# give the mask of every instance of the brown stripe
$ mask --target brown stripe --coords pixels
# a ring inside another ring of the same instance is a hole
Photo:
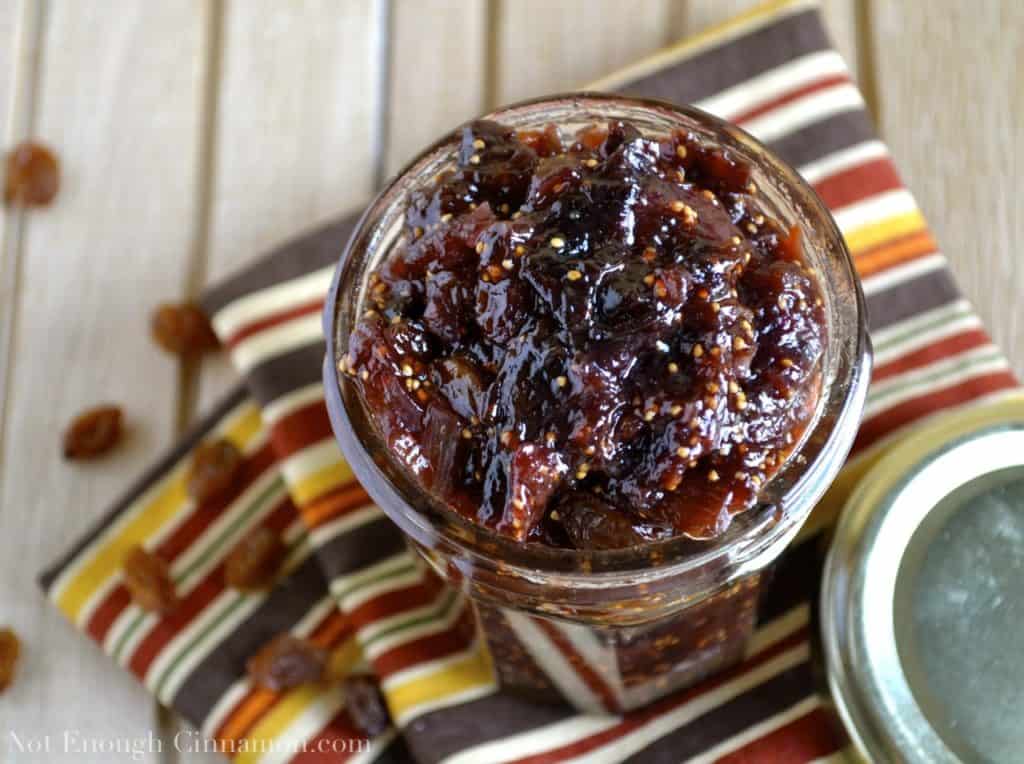
[[[317,555],[329,580],[334,580],[378,562],[386,557],[395,555],[406,549],[404,536],[386,516],[346,531],[331,539],[317,550]]]
[[[288,393],[322,380],[321,370],[325,353],[325,342],[320,338],[309,343],[268,359],[248,371],[246,375],[253,397],[263,405],[267,405]]]
[[[576,714],[565,706],[549,705],[530,701],[508,693],[496,693],[485,697],[427,713],[415,720],[413,733],[408,735],[410,746],[419,764],[433,764],[469,747],[504,738],[561,721]]]
[[[798,168],[860,143],[877,138],[865,112],[861,108],[839,113],[795,131],[767,144],[773,150],[784,160],[794,167]]]
[[[208,314],[214,315],[227,305],[241,297],[324,267],[338,260],[361,214],[361,210],[357,213],[350,213],[333,220],[310,232],[287,241],[277,247],[231,277],[208,289],[199,301]]]
[[[922,312],[947,305],[960,297],[961,295],[947,268],[940,268],[920,275],[910,280],[891,287],[882,292],[871,295],[866,298],[870,332],[876,332],[918,315]]]
[[[769,24],[680,61],[659,71],[623,85],[615,89],[625,94],[660,99],[677,103],[692,103],[710,97],[803,55],[831,48],[816,11],[812,9]]]
[[[724,756],[715,764],[777,764],[781,762],[797,762],[810,761],[827,756],[837,751],[847,743],[847,737],[838,720],[823,708],[819,707],[798,718]]]
[[[279,583],[253,613],[236,627],[201,661],[194,667],[173,698],[172,706],[198,727],[230,686],[244,674],[246,660],[274,637],[292,628],[321,600],[328,595],[327,585],[318,562],[314,556],[309,556],[290,576]]]
[[[153,464],[122,496],[107,513],[102,516],[68,551],[39,576],[38,581],[44,590],[48,590],[64,568],[86,548],[92,544],[98,536],[155,483],[161,479],[233,410],[246,400],[248,394],[246,384],[240,384],[231,391],[205,416],[184,435],[171,450]]]

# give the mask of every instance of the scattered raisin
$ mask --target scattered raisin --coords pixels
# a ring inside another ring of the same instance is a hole
[[[114,405],[104,405],[87,410],[76,417],[65,432],[63,440],[63,454],[66,459],[74,460],[81,459],[91,459],[106,453],[116,445],[122,434],[122,409]]]
[[[151,328],[153,338],[164,350],[175,355],[186,357],[194,357],[219,347],[219,341],[206,315],[201,308],[193,303],[186,302],[179,304],[166,303],[159,306],[152,315]]]
[[[254,683],[275,692],[281,692],[304,684],[320,681],[326,669],[328,655],[326,650],[306,640],[297,638],[286,632],[273,639],[248,661],[247,670]]]
[[[21,647],[19,639],[11,629],[0,629],[0,692],[6,690],[13,682],[15,671],[21,652]]]
[[[390,714],[376,677],[365,673],[356,673],[348,676],[343,683],[347,711],[358,728],[368,736],[373,737],[381,734],[391,726]]]
[[[287,552],[287,548],[279,535],[265,526],[260,526],[254,530],[241,541],[229,555],[225,562],[225,579],[229,586],[243,590],[256,590],[269,588],[274,579]]]
[[[54,153],[43,145],[27,140],[15,147],[7,156],[4,200],[7,205],[34,206],[46,206],[56,197],[60,183],[59,163]]]
[[[167,613],[177,605],[178,599],[166,562],[140,546],[134,546],[126,555],[123,562],[123,570],[124,582],[136,604],[147,611],[158,613]]]
[[[230,440],[219,439],[199,446],[194,453],[191,470],[188,480],[189,494],[200,504],[225,498],[235,486],[243,465],[243,457],[240,451]]]

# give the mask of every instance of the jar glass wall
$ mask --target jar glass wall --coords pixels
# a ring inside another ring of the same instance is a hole
[[[821,388],[814,416],[783,467],[762,488],[755,507],[736,516],[723,536],[702,543],[682,537],[614,550],[572,550],[520,543],[466,519],[424,490],[388,450],[359,391],[350,378],[338,372],[338,359],[347,351],[349,335],[363,311],[370,275],[398,242],[409,194],[453,165],[460,141],[457,131],[447,135],[416,158],[370,205],[343,255],[324,311],[328,349],[324,372],[328,408],[339,443],[354,472],[370,494],[438,573],[472,598],[503,685],[536,695],[563,697],[583,707],[632,708],[693,682],[740,659],[753,626],[758,598],[771,564],[791,540],[838,471],[852,444],[866,394],[870,363],[863,297],[843,239],[823,203],[793,170],[738,128],[693,108],[599,94],[573,94],[536,100],[504,108],[486,117],[518,129],[541,129],[552,123],[567,132],[597,123],[624,119],[652,137],[680,130],[691,132],[701,141],[726,148],[749,166],[760,195],[777,220],[799,227],[805,260],[816,272],[824,304],[828,340],[820,364]],[[583,677],[589,693],[568,692],[574,678]]]

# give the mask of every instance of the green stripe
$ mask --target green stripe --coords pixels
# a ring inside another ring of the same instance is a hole
[[[164,686],[173,672],[187,655],[193,652],[202,641],[208,637],[210,633],[216,629],[246,602],[256,598],[265,598],[265,593],[245,594],[235,592],[235,599],[209,624],[186,645],[181,650],[178,655],[165,669],[158,678],[152,691],[160,698]]]
[[[385,571],[375,576],[352,581],[343,589],[337,592],[333,592],[336,600],[340,603],[348,596],[356,590],[372,584],[387,580],[396,578],[402,575],[415,571],[417,567],[416,563],[410,562],[402,563],[400,567],[390,570],[385,569]]]
[[[868,404],[874,404],[900,394],[906,390],[919,387],[925,388],[952,374],[968,370],[994,360],[1002,360],[1002,354],[996,350],[989,353],[977,356],[964,360],[957,364],[946,367],[913,381],[906,382],[883,391],[876,396],[868,395]]]
[[[971,315],[971,311],[968,306],[961,304],[955,304],[950,312],[941,314],[928,323],[908,329],[893,337],[875,343],[874,347],[876,352],[882,351],[910,340],[920,333],[930,331],[961,318]]]
[[[283,493],[285,487],[282,479],[278,475],[262,494],[254,499],[239,515],[237,519],[230,524],[228,528],[209,544],[192,565],[174,579],[177,586],[210,558],[239,527],[251,519],[254,513],[266,504],[272,492],[277,489]],[[141,626],[148,613],[142,612],[135,617],[130,625],[118,640],[111,654],[114,659],[119,661],[127,643]]]
[[[402,621],[374,635],[363,643],[364,647],[371,645],[378,640],[404,630],[436,621],[442,620],[450,614],[455,605],[460,603],[461,599],[455,590],[449,590],[444,599],[437,607],[434,612]]]

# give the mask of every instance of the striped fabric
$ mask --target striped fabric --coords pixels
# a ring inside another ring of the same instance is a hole
[[[639,711],[617,715],[615,689],[593,668],[594,647],[568,626],[512,615],[504,623],[521,642],[541,684],[594,708],[592,714],[527,702],[501,690],[469,602],[442,584],[407,548],[400,534],[355,482],[331,436],[320,378],[324,348],[319,315],[331,273],[356,218],[345,217],[282,247],[204,296],[205,306],[246,383],[138,483],[97,527],[42,578],[47,594],[69,619],[206,735],[219,740],[242,761],[316,761],[327,745],[333,760],[474,764],[562,762],[777,762],[840,761],[846,746],[813,663],[811,610],[820,566],[821,531],[831,523],[854,482],[903,431],[936,412],[1011,393],[1017,383],[957,289],[919,211],[869,124],[862,99],[809,2],[771,4],[591,86],[696,105],[745,127],[798,169],[831,208],[854,256],[867,294],[876,365],[864,422],[849,464],[785,556],[763,601],[755,636],[741,665]],[[253,688],[244,677],[244,660],[272,636],[284,630],[309,637],[332,650],[332,675],[367,665],[380,677],[397,728],[359,747],[336,682],[277,695]],[[222,557],[250,527],[262,523],[283,532],[291,547],[287,576],[267,595],[241,595],[222,586]],[[222,507],[195,507],[182,490],[184,466],[195,443],[222,432],[247,454],[245,486]],[[140,541],[169,560],[184,604],[170,616],[156,619],[134,608],[120,580],[119,561],[127,547]],[[253,752],[258,741],[273,741],[270,752]]]

